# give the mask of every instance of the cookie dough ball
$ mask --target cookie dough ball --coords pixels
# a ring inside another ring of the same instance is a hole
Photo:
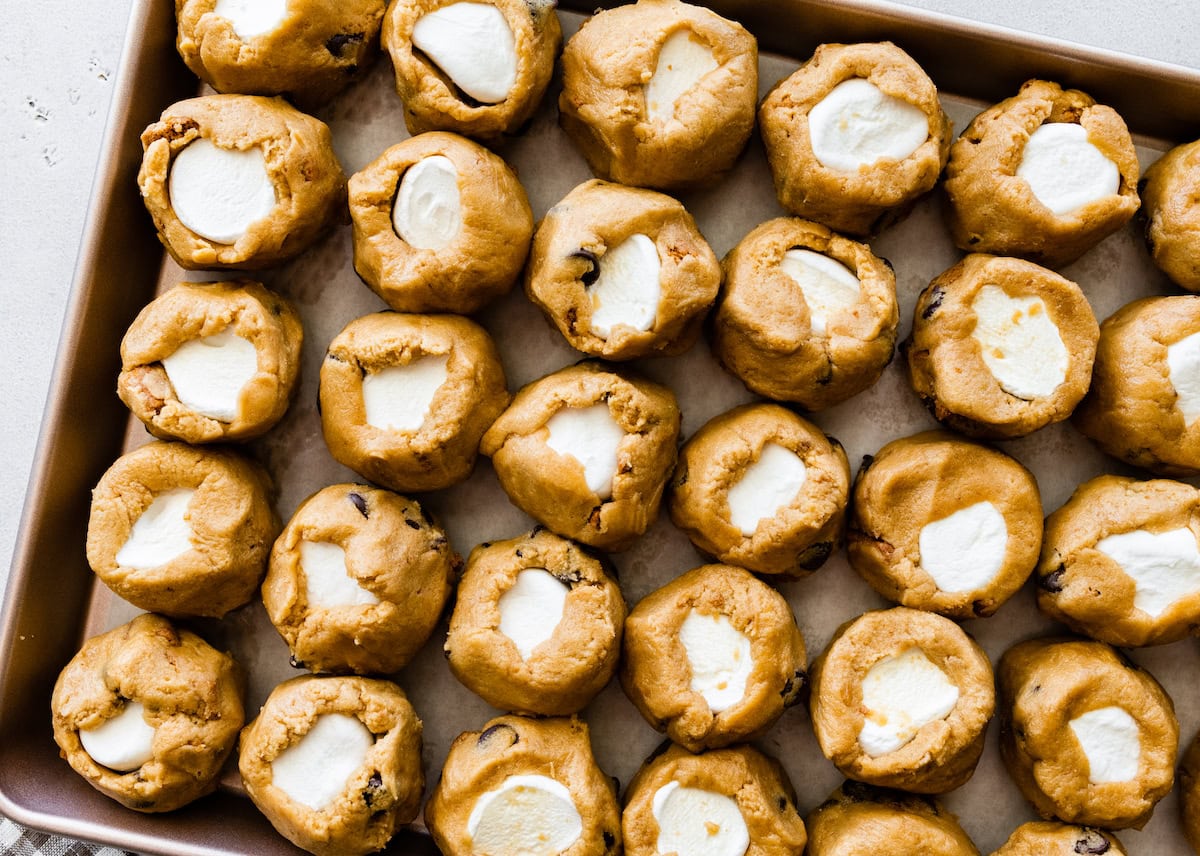
[[[1127,856],[1126,852],[1115,835],[1104,830],[1052,822],[1028,822],[1017,828],[1008,839],[992,856],[1076,856],[1080,854],[1105,854],[1109,856]]]
[[[780,204],[794,214],[820,222],[836,231],[864,237],[903,217],[915,202],[934,187],[949,153],[951,124],[942,109],[934,83],[908,54],[890,42],[822,45],[801,68],[775,86],[759,107],[760,128]]]
[[[386,0],[280,0],[258,3],[240,3],[227,0],[175,0],[178,29],[176,45],[182,59],[195,74],[219,92],[287,96],[307,107],[317,107],[362,75],[375,58]]]
[[[474,548],[459,585],[445,649],[452,672],[461,682],[496,708],[543,715],[567,715],[581,710],[608,682],[616,668],[627,609],[619,586],[601,559],[572,542],[539,528],[528,535]]]
[[[1115,829],[1142,828],[1150,818],[1156,803],[1171,790],[1179,735],[1172,701],[1155,679],[1101,642],[1037,638],[1013,647],[999,660],[997,685],[1001,696],[1000,753],[1015,783],[1041,816],[1071,823]]]
[[[249,601],[258,588],[279,523],[270,502],[268,475],[254,463],[229,451],[198,449],[179,443],[152,442],[119,458],[105,473],[93,491],[86,546],[89,564],[102,581],[118,595],[139,608],[175,616],[219,617]]]
[[[265,433],[281,419],[289,406],[299,371],[303,331],[300,320],[290,303],[256,282],[237,280],[228,282],[179,283],[144,308],[127,331],[121,345],[122,368],[116,389],[122,400],[156,437],[197,443],[252,439]]]
[[[584,544],[609,551],[625,549],[655,521],[665,484],[674,466],[681,418],[674,395],[665,387],[599,363],[586,362],[557,371],[524,387],[484,435],[479,451],[491,458],[497,477],[512,502],[550,530]]]
[[[467,318],[449,315],[427,316],[385,312],[365,316],[349,323],[329,346],[321,368],[319,398],[324,439],[333,457],[369,480],[399,491],[427,491],[447,487],[467,479],[475,464],[480,438],[510,400],[497,348],[485,330]]]
[[[1051,267],[1065,266],[1125,224],[1138,209],[1139,162],[1129,131],[1118,113],[1077,90],[1064,90],[1056,83],[1031,79],[1024,84],[1018,94],[978,114],[951,148],[944,186],[949,202],[947,217],[955,245],[966,251],[1020,256]]]
[[[243,721],[244,674],[228,654],[219,652],[193,633],[177,629],[161,616],[142,614],[128,623],[85,642],[58,677],[51,700],[54,738],[64,759],[98,791],[141,813],[171,811],[215,790],[222,765],[233,748]]]
[[[785,708],[797,703],[806,680],[805,644],[788,603],[780,593],[739,567],[707,564],[681,575],[639,602],[627,618],[620,678],[626,694],[650,724],[693,752],[759,737],[781,716]]]
[[[1016,460],[1003,453],[945,432],[927,432],[888,443],[873,457],[866,457],[856,479],[847,547],[850,564],[879,594],[901,605],[962,619],[990,616],[1022,586],[1037,563],[1042,540],[1043,522],[1040,494],[1034,476]]]
[[[144,153],[137,180],[141,194],[162,242],[175,261],[185,269],[259,269],[288,261],[301,253],[331,225],[344,217],[347,182],[332,148],[331,132],[324,123],[295,109],[280,98],[236,95],[210,95],[173,103],[141,136]]]
[[[248,795],[279,833],[299,847],[319,856],[355,856],[381,850],[398,827],[413,820],[419,812],[424,783],[421,759],[422,724],[402,690],[390,681],[357,677],[306,677],[285,681],[272,691],[255,720],[242,731],[239,749],[239,769]]]
[[[500,157],[468,139],[446,132],[429,132],[390,147],[349,180],[349,204],[353,227],[355,268],[361,278],[391,307],[399,311],[472,313],[510,290],[524,266],[533,230],[533,217],[525,192],[513,171]]]
[[[996,439],[1021,437],[1068,417],[1087,392],[1100,331],[1091,307],[1079,286],[1049,270],[1020,259],[972,254],[934,279],[918,297],[910,337],[903,343],[910,383],[935,418],[946,425],[971,436]]]
[[[1126,305],[1102,323],[1090,391],[1079,407],[1073,421],[1077,428],[1107,454],[1162,475],[1189,476],[1200,474],[1200,388],[1195,379],[1200,370],[1200,296],[1148,297]]]
[[[429,638],[449,596],[460,560],[450,547],[445,534],[416,502],[381,489],[364,485],[340,484],[322,489],[301,504],[274,545],[261,592],[268,616],[287,643],[296,662],[315,672],[391,673],[402,669]]]
[[[833,552],[841,537],[849,489],[849,470],[844,448],[809,422],[781,406],[770,404],[747,404],[715,417],[699,429],[683,446],[672,482],[670,510],[673,523],[686,532],[697,548],[723,561],[760,573],[802,577],[819,568]]]
[[[673,198],[654,192],[593,180],[580,184],[548,212],[535,233],[526,282],[526,294],[575,349],[610,360],[683,353],[697,340],[705,313],[716,298],[721,278],[720,263],[683,206]]]
[[[972,776],[984,745],[985,731],[995,707],[992,669],[985,653],[956,623],[932,613],[900,607],[888,610],[872,611],[842,625],[813,666],[810,708],[816,738],[824,754],[845,775],[856,780],[918,793],[944,793],[964,784]]]
[[[1200,140],[1171,149],[1147,170],[1140,189],[1144,214],[1146,218],[1146,240],[1155,263],[1179,286],[1193,292],[1200,291],[1200,205],[1196,204],[1200,196]]]
[[[1200,735],[1197,736],[1184,755],[1180,770],[1180,808],[1185,836],[1194,851],[1200,852]]]
[[[431,130],[448,130],[478,139],[491,140],[519,130],[534,114],[550,81],[563,36],[553,0],[488,0],[482,3],[456,0],[394,0],[385,15],[382,39],[394,66],[397,92],[404,104],[404,119],[411,135]]]
[[[794,218],[776,218],[755,228],[727,255],[723,263],[725,280],[713,327],[712,350],[717,359],[755,393],[777,400],[795,402],[808,410],[819,410],[840,403],[874,384],[893,357],[898,319],[894,272],[887,261],[874,255],[868,246],[842,238],[819,224]]]
[[[671,0],[641,0],[635,4],[601,11],[585,21],[563,50],[563,90],[559,98],[560,123],[596,175],[622,184],[670,189],[708,183],[732,167],[753,129],[757,96],[757,42],[741,25],[702,7]]]
[[[875,856],[911,856],[918,853],[924,856],[978,856],[979,852],[951,812],[934,799],[871,786],[853,781],[847,781],[808,816],[806,823],[809,834],[808,856],[846,856],[864,854]]]
[[[612,781],[595,764],[586,723],[574,718],[531,719],[518,716],[502,716],[489,721],[480,732],[464,732],[452,744],[440,778],[425,808],[425,821],[438,848],[448,856],[486,853],[501,856],[528,854],[571,856],[615,856],[621,852],[620,819]]]

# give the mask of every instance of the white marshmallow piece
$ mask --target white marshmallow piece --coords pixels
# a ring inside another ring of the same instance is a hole
[[[1089,781],[1093,784],[1116,783],[1130,781],[1137,775],[1140,766],[1141,744],[1138,724],[1123,708],[1112,706],[1090,711],[1070,721],[1069,725],[1087,758],[1089,766]]]
[[[1168,377],[1177,395],[1176,406],[1183,416],[1185,425],[1189,426],[1200,417],[1200,331],[1167,346]]]
[[[422,356],[405,365],[388,367],[380,371],[366,374],[363,379],[363,394],[367,424],[382,430],[417,432],[430,414],[434,398],[448,377],[448,356],[442,355]]]
[[[807,477],[807,466],[796,453],[775,443],[766,443],[758,459],[747,466],[741,477],[726,493],[731,523],[747,537],[753,535],[761,521],[775,517],[780,509],[788,506],[795,500]]]
[[[401,177],[392,211],[392,222],[397,235],[412,247],[419,249],[440,250],[452,243],[462,230],[463,218],[457,170],[453,162],[443,155],[433,155],[422,159],[408,168]]]
[[[809,130],[814,155],[821,165],[831,170],[854,172],[884,160],[902,161],[917,150],[928,137],[928,118],[923,111],[907,102],[883,92],[871,82],[863,78],[852,78],[837,85],[809,111]]]
[[[243,151],[221,148],[204,138],[197,138],[176,154],[170,170],[168,188],[170,202],[176,216],[185,227],[199,236],[219,244],[234,244],[255,223],[268,216],[276,205],[275,186],[267,170],[262,148],[255,147]]]
[[[873,758],[898,750],[911,741],[926,724],[945,718],[953,711],[959,696],[959,689],[936,664],[931,661],[920,648],[912,647],[899,654],[882,659],[871,667],[862,683],[865,718],[858,739],[863,750]]]
[[[518,572],[515,584],[499,598],[500,632],[512,640],[524,660],[528,660],[536,648],[551,637],[562,619],[568,587],[544,569],[528,568]]]
[[[732,626],[727,615],[706,615],[691,609],[680,627],[680,638],[685,650],[691,674],[690,689],[703,697],[712,713],[719,713],[739,703],[744,695],[746,682],[753,668],[750,639]]]
[[[618,448],[626,433],[613,418],[606,403],[599,403],[583,408],[562,408],[547,421],[549,436],[546,445],[560,455],[572,458],[582,466],[587,487],[604,501],[612,497],[612,484],[618,464]]]
[[[1033,400],[1051,395],[1066,379],[1069,356],[1058,328],[1050,318],[1043,300],[1037,297],[1010,297],[1000,286],[989,284],[983,286],[972,301],[972,309],[976,316],[976,325],[971,334],[979,345],[983,361],[1004,391],[1022,400]]]
[[[808,250],[787,250],[780,264],[780,269],[799,286],[809,310],[811,331],[818,335],[826,335],[828,319],[833,315],[854,306],[861,298],[861,284],[857,276],[842,264],[827,256]]]
[[[634,234],[605,253],[600,259],[598,278],[587,289],[592,305],[590,328],[595,335],[606,339],[619,324],[643,332],[654,326],[661,296],[660,261],[655,243],[645,234]]]
[[[217,0],[212,13],[228,20],[239,39],[246,40],[273,31],[282,23],[287,14],[288,0]]]
[[[940,590],[953,593],[974,591],[990,584],[1003,565],[1008,543],[1008,532],[1005,518],[991,502],[985,501],[962,508],[946,517],[923,526],[918,536],[919,562]]]
[[[478,798],[468,818],[467,827],[473,853],[491,856],[555,856],[573,845],[582,833],[582,820],[569,790],[555,779],[540,775],[515,775],[507,777],[498,789],[487,792]]]
[[[499,103],[506,99],[516,80],[518,63],[513,34],[506,19],[499,9],[487,3],[459,2],[437,9],[422,16],[413,28],[412,43],[448,76],[454,84],[474,100],[487,104]]]
[[[152,744],[157,730],[144,720],[145,709],[142,703],[130,700],[124,704],[120,713],[94,728],[79,730],[79,739],[85,751],[97,764],[119,772],[129,772],[139,768],[153,757]]]
[[[1048,123],[1040,126],[1031,134],[1025,147],[1015,175],[1028,183],[1035,197],[1057,217],[1069,214],[1092,202],[1118,193],[1120,177],[1118,166],[1089,141],[1086,129],[1074,123]]]
[[[654,122],[665,122],[673,118],[679,98],[698,84],[703,77],[717,68],[718,64],[709,45],[701,39],[688,27],[671,32],[661,47],[654,72],[644,91],[647,117]]]
[[[689,856],[743,856],[749,845],[748,828],[735,800],[726,795],[698,788],[684,787],[674,780],[657,789],[652,800],[652,812],[659,829],[656,848],[658,854],[674,853]]]
[[[216,334],[186,341],[173,353],[161,361],[177,397],[182,404],[199,414],[223,422],[233,422],[238,417],[241,390],[258,371],[258,355],[253,343],[238,335],[231,326]]]
[[[366,761],[366,757],[374,742],[374,736],[357,717],[339,713],[320,714],[311,728],[297,743],[289,747],[271,762],[273,785],[281,790],[292,800],[317,811],[328,808],[344,790],[350,778]]]
[[[1121,566],[1122,571],[1135,582],[1134,607],[1157,619],[1179,600],[1200,591],[1200,553],[1195,535],[1185,527],[1159,533],[1152,533],[1142,529],[1108,536],[1097,542],[1096,548]]]
[[[329,542],[317,542],[302,539],[299,544],[300,566],[305,578],[306,599],[309,609],[330,609],[345,606],[375,605],[381,601],[378,597],[362,587],[347,569],[344,549],[339,545]]]
[[[117,566],[143,570],[160,567],[193,548],[191,524],[188,520],[188,507],[196,490],[185,488],[174,488],[155,495],[149,507],[144,510],[131,529],[130,535],[115,556]]]

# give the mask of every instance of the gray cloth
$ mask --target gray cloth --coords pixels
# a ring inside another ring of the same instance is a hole
[[[135,856],[125,851],[60,837],[28,829],[0,815],[0,854],[7,856]]]

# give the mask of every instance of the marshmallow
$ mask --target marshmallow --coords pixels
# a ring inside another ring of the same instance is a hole
[[[1138,723],[1123,709],[1115,705],[1088,712],[1070,721],[1069,725],[1087,758],[1089,766],[1089,781],[1093,784],[1124,782],[1132,780],[1139,771],[1141,749]]]
[[[1189,528],[1179,528],[1161,533],[1152,533],[1141,529],[1105,537],[1096,544],[1096,548],[1121,566],[1122,571],[1135,582],[1134,607],[1157,619],[1180,599],[1200,591],[1200,554],[1195,536]]]
[[[419,430],[430,413],[434,398],[448,377],[448,356],[422,356],[406,365],[388,367],[380,371],[367,373],[363,379],[363,395],[367,423],[382,430],[413,432]]]
[[[1190,425],[1200,417],[1200,331],[1167,346],[1168,377],[1177,395],[1176,406],[1183,415],[1185,425]]]
[[[282,23],[287,14],[288,0],[217,0],[212,13],[228,20],[238,38],[244,40],[273,31]]]
[[[380,602],[379,598],[361,586],[348,572],[343,548],[333,543],[301,540],[299,544],[300,564],[305,580],[307,605],[311,609],[318,608],[327,609],[345,606],[374,605]]]
[[[188,507],[195,491],[187,488],[175,488],[156,495],[150,505],[135,522],[125,543],[117,553],[115,559],[118,566],[142,570],[158,567],[169,562],[193,548],[191,526],[187,519]]]
[[[717,68],[718,64],[709,45],[698,38],[692,30],[684,28],[675,31],[666,39],[660,49],[654,72],[644,91],[647,117],[652,121],[664,122],[673,118],[678,99],[697,84],[705,75]]]
[[[144,720],[144,704],[129,699],[119,714],[94,728],[79,730],[79,739],[85,751],[97,764],[119,772],[129,772],[139,768],[153,757],[152,745],[157,731]]]
[[[258,356],[255,346],[237,334],[231,326],[216,334],[189,340],[161,361],[178,399],[184,405],[197,413],[222,422],[233,422],[238,416],[241,390],[258,371]]]
[[[499,103],[506,99],[516,80],[518,61],[512,32],[503,14],[492,4],[474,2],[456,2],[423,15],[413,28],[412,43],[449,76],[453,83],[474,100],[487,104]]]
[[[441,155],[433,155],[422,159],[408,168],[400,180],[392,212],[392,222],[397,235],[413,248],[435,250],[443,249],[455,239],[462,229],[463,219],[457,169],[450,159]]]
[[[607,404],[599,403],[583,408],[562,408],[547,421],[549,436],[545,444],[558,454],[573,458],[582,466],[587,487],[604,500],[611,498],[613,480],[617,467],[618,448],[626,433],[612,417]]]
[[[599,276],[587,290],[592,302],[591,332],[606,339],[617,325],[625,325],[640,331],[649,330],[654,324],[661,295],[660,272],[660,261],[655,243],[644,234],[635,234],[606,252],[598,262]]]
[[[499,598],[500,632],[513,641],[524,660],[528,660],[536,648],[551,637],[562,618],[568,588],[543,568],[529,568],[520,571],[513,586]]]
[[[810,314],[810,328],[814,334],[825,335],[829,316],[858,304],[861,297],[860,282],[856,275],[843,265],[829,257],[809,250],[794,249],[786,251],[779,268],[800,287]]]
[[[1056,215],[1069,214],[1089,203],[1118,193],[1120,174],[1117,166],[1089,141],[1086,129],[1074,123],[1048,123],[1040,126],[1031,134],[1025,146],[1016,175],[1028,183],[1035,197]]]
[[[984,501],[962,508],[946,517],[923,526],[918,537],[920,564],[942,591],[955,593],[973,591],[990,584],[1002,567],[1007,550],[1008,534],[1005,518],[991,502]]]
[[[1042,299],[1037,297],[1011,297],[999,286],[990,284],[982,287],[972,302],[972,309],[976,316],[976,325],[971,334],[979,345],[983,361],[1004,391],[1018,398],[1030,400],[1052,395],[1066,378],[1069,356],[1058,328],[1050,318]]]
[[[898,98],[885,94],[867,79],[853,78],[840,83],[810,110],[808,120],[813,153],[822,166],[832,170],[855,172],[885,159],[899,161],[908,157],[928,139],[928,118],[920,109]]]
[[[542,775],[515,775],[507,777],[499,787],[480,796],[468,817],[467,831],[472,841],[472,853],[493,856],[555,856],[573,845],[582,833],[582,820],[568,789],[556,780]]]
[[[172,208],[181,224],[201,237],[220,244],[233,244],[255,223],[269,215],[276,205],[275,186],[267,170],[262,148],[255,147],[243,151],[218,147],[206,139],[198,137],[181,150],[175,157],[170,170],[168,191]]]
[[[339,713],[321,714],[308,732],[271,762],[272,784],[294,801],[318,811],[329,807],[343,791],[352,775],[366,762],[366,757],[374,742],[374,736],[357,717]]]
[[[659,829],[656,848],[658,854],[674,853],[689,856],[742,856],[749,847],[749,834],[744,818],[734,799],[722,794],[697,788],[683,787],[675,780],[657,789],[652,801],[652,812]]]
[[[774,443],[768,443],[763,447],[758,460],[747,466],[739,480],[728,489],[727,497],[731,523],[747,537],[753,535],[762,520],[774,517],[780,509],[791,504],[806,481],[807,469],[802,459],[792,451]]]
[[[704,615],[691,608],[680,629],[680,639],[684,647],[691,673],[690,689],[702,695],[712,713],[719,713],[740,702],[744,694],[746,681],[753,668],[750,639],[733,627],[726,615]]]
[[[939,667],[930,660],[920,648],[912,647],[897,655],[882,659],[871,667],[862,683],[864,716],[864,723],[858,738],[862,749],[872,757],[877,757],[900,749],[914,738],[922,727],[949,715],[957,703],[959,690]]]

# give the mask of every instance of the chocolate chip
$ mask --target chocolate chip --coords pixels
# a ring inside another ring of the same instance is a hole
[[[591,267],[579,277],[585,287],[589,287],[595,283],[598,279],[600,271],[599,266],[599,259],[596,254],[586,249],[582,248],[570,254],[570,258],[577,258],[586,261]]]
[[[788,800],[786,796],[781,795],[777,797],[777,806],[780,811],[786,811],[788,807]]]
[[[1110,842],[1105,838],[1103,834],[1096,830],[1086,830],[1085,837],[1078,839],[1074,846],[1074,852],[1078,854],[1102,854],[1107,853],[1110,849]]]
[[[1065,566],[1061,565],[1056,569],[1045,577],[1040,577],[1038,583],[1041,588],[1052,593],[1058,593],[1064,590],[1064,586],[1062,580],[1065,573]]]
[[[615,835],[611,832],[605,829],[602,833],[604,844],[606,849],[610,850],[614,847],[616,840]]]
[[[306,669],[307,667],[304,663],[297,659],[297,658],[294,654],[290,656],[289,661],[291,667],[298,669]]]
[[[944,298],[944,291],[941,286],[934,286],[931,291],[925,306],[921,313],[921,317],[925,320],[929,320],[941,305]]]
[[[492,748],[493,744],[501,748],[511,747],[519,742],[519,735],[514,727],[501,723],[489,727],[480,734],[477,740],[477,746],[481,748]],[[502,743],[507,740],[507,744]]]
[[[797,563],[800,568],[809,571],[814,571],[823,565],[832,553],[834,545],[832,541],[826,541],[811,545],[800,553],[797,558]]]
[[[568,326],[568,330],[572,335],[576,333],[577,317],[577,311],[575,307],[569,307],[565,315]]]
[[[567,570],[555,570],[550,572],[556,579],[569,587],[573,587],[581,582],[583,578],[582,573],[577,569],[571,569]]]
[[[362,796],[368,809],[372,807],[373,801],[379,796],[379,792],[383,789],[381,774],[376,770],[369,779],[367,788],[362,791]]]
[[[533,528],[530,533],[531,538],[538,536],[541,532],[545,531],[545,527],[540,524],[536,524]]]
[[[343,33],[335,34],[326,41],[325,46],[328,52],[335,57],[342,57],[345,49],[348,45],[361,43],[366,35],[361,32],[356,33]]]
[[[863,456],[860,464],[859,473],[860,476],[868,470],[875,460],[874,456],[868,454]]]
[[[780,695],[784,698],[784,707],[791,707],[800,701],[802,695],[802,691],[807,683],[807,672],[803,669],[797,669],[792,676],[787,679]]]
[[[409,528],[416,529],[420,529],[420,523],[414,520],[405,517],[405,523]]]
[[[349,492],[348,498],[365,520],[369,519],[369,515],[367,503],[364,497],[360,494],[356,492]]]
[[[524,558],[524,554],[522,550],[518,549],[515,552],[516,557],[520,558]]]

